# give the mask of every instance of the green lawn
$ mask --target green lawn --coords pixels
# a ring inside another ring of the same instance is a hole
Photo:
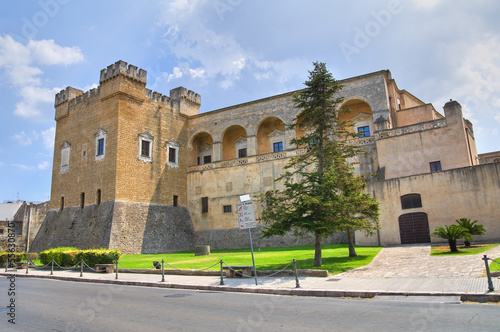
[[[448,245],[441,245],[437,246],[433,245],[431,248],[431,256],[454,255],[472,255],[480,253],[500,245],[500,243],[493,244],[472,244],[469,248],[462,245],[457,245],[458,252],[451,252]]]
[[[255,262],[257,270],[276,270],[281,269],[296,258],[298,269],[317,269],[326,270],[333,274],[340,273],[355,268],[369,264],[382,248],[380,247],[356,247],[357,257],[348,258],[348,245],[342,244],[340,245],[324,245],[322,252],[322,260],[323,266],[319,268],[313,267],[314,253],[314,246],[308,246],[289,247],[279,248],[261,248],[259,253],[259,248],[254,248]],[[250,249],[234,249],[230,250],[212,250],[210,255],[206,256],[195,256],[193,251],[163,254],[149,254],[125,255],[120,258],[120,264],[127,268],[149,269],[153,267],[152,262],[164,260],[167,263],[179,269],[204,269],[219,262],[222,259],[227,265],[252,265]],[[217,265],[211,269],[217,271],[221,267]],[[171,268],[165,265],[166,269]]]
[[[490,265],[490,271],[500,271],[500,257],[493,260],[495,260],[496,262],[492,262]],[[497,261],[498,263],[496,263]]]

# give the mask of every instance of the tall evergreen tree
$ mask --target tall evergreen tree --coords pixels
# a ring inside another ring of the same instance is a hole
[[[309,71],[309,78],[305,83],[306,88],[296,93],[293,98],[294,106],[300,110],[290,128],[299,127],[304,135],[291,141],[300,153],[291,159],[285,168],[285,173],[275,181],[283,182],[284,189],[267,192],[262,198],[265,202],[261,219],[267,224],[262,233],[264,237],[275,235],[283,235],[290,231],[299,236],[307,233],[315,235],[315,251],[314,266],[322,266],[321,254],[322,240],[337,231],[347,231],[354,255],[354,242],[352,235],[354,230],[363,229],[369,231],[377,227],[369,219],[378,220],[378,203],[363,193],[364,185],[362,179],[354,174],[351,167],[346,163],[348,159],[362,153],[362,149],[347,140],[359,136],[348,129],[353,125],[348,121],[341,121],[338,116],[349,111],[338,108],[344,99],[337,96],[343,86],[336,81],[323,63],[315,62],[313,71]]]

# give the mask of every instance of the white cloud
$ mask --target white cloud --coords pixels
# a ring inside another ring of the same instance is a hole
[[[53,101],[54,93],[61,89],[51,89],[43,86],[40,77],[43,73],[42,69],[34,65],[61,65],[65,66],[83,61],[85,58],[78,47],[64,47],[56,44],[54,40],[42,40],[38,41],[30,40],[27,45],[15,41],[10,35],[0,36],[0,69],[5,70],[9,81],[13,86],[19,89],[20,100],[16,104],[14,114],[22,117],[36,120],[41,118],[44,114],[43,110],[48,107]]]
[[[189,69],[189,72],[192,78],[194,78],[203,77],[203,76],[205,73],[204,69],[200,68],[195,68],[197,69]]]
[[[17,142],[21,145],[25,146],[33,144],[32,143],[32,139],[23,131],[21,131],[21,132],[10,137]]]
[[[33,170],[34,168],[35,167],[25,165],[23,164],[17,164],[13,163],[12,165],[11,163],[11,166],[25,170]]]
[[[36,41],[30,40],[27,45],[28,50],[30,51],[32,60],[38,63],[46,65],[62,65],[66,66],[72,64],[78,63],[83,61],[84,57],[81,51],[78,47],[63,47],[56,44],[54,40],[44,40]]]
[[[55,127],[51,127],[51,128],[41,132],[41,134],[43,141],[45,147],[50,150],[53,150],[55,137]]]
[[[23,98],[20,102],[16,103],[16,107],[13,114],[26,118],[35,118],[43,116],[43,109],[47,109],[49,108],[48,104],[53,102],[54,98],[54,94],[61,90],[57,88],[51,90],[35,86],[23,86],[20,91]]]
[[[50,165],[50,162],[48,161],[43,161],[43,162],[38,164],[37,168],[40,170],[44,170],[49,169]]]
[[[414,0],[414,1],[418,8],[419,7],[430,8],[434,7],[440,3],[442,1],[440,0]]]
[[[184,75],[179,67],[174,67],[173,69],[173,73],[169,75],[167,81],[169,82],[173,79],[177,79],[182,77]]]
[[[500,123],[500,112],[498,112],[494,117],[495,120]]]
[[[283,82],[299,71],[302,77],[306,67],[289,67],[290,62],[306,62],[286,57],[278,61],[270,61],[262,59],[255,55],[253,51],[244,47],[236,40],[232,30],[215,29],[211,26],[218,27],[216,23],[218,13],[213,2],[205,0],[177,0],[166,5],[160,24],[166,28],[163,38],[169,49],[180,61],[184,62],[186,66],[175,67],[174,74],[162,74],[163,80],[167,77],[169,81],[177,77],[175,71],[177,67],[184,74],[188,75],[193,79],[201,78],[204,82],[215,79],[223,89],[227,89],[240,79],[243,72],[259,79],[270,79]],[[237,3],[233,2],[231,9],[235,9]],[[213,15],[213,20],[206,19],[209,15]]]

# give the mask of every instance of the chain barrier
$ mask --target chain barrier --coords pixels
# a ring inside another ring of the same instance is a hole
[[[154,267],[150,269],[144,271],[144,270],[139,271],[135,271],[138,269],[135,270],[129,269],[122,265],[121,263],[117,262],[117,265],[119,265],[124,269],[132,273],[146,273],[148,272],[156,269],[156,267]]]
[[[82,261],[84,265],[89,269],[94,272],[101,273],[106,272],[105,268],[104,270],[98,270],[90,267],[86,262],[82,260],[81,263]]]
[[[229,269],[234,272],[235,276],[237,274],[243,277],[247,277],[248,278],[252,277],[251,275],[247,275],[242,273],[243,272],[239,272],[235,270],[230,266],[228,265],[224,262],[222,263]]]
[[[83,259],[76,264],[70,267],[64,267],[60,265],[53,258],[48,264],[41,266],[37,266],[32,260],[27,260],[26,273],[28,273],[29,266],[36,269],[42,269],[47,268],[50,264],[51,268],[51,276],[53,273],[54,264],[58,267],[64,270],[74,270],[78,267],[80,267],[80,277],[83,276],[84,265],[91,271],[98,273],[105,273],[106,269],[102,270],[98,270],[89,266]],[[221,277],[220,285],[224,285],[223,274],[224,264],[227,269],[231,270],[233,275],[250,278],[253,275],[248,275],[238,271],[226,263],[221,260],[208,267],[203,269],[191,270],[192,271],[206,271],[220,264],[220,279]],[[280,270],[270,274],[261,276],[262,277],[273,277],[285,271],[293,264],[294,266],[293,270],[295,271],[296,287],[300,288],[297,271],[295,258],[293,261],[289,263]],[[122,265],[118,260],[114,262],[115,267],[116,279],[118,279],[118,266],[131,273],[145,273],[157,269],[157,266],[147,270],[129,269]],[[183,271],[183,270],[169,264],[162,259],[161,264],[162,282],[165,280],[164,275],[164,264],[177,271]],[[487,265],[487,260],[491,260],[499,265],[500,263],[488,258],[484,255],[484,259]],[[487,267],[488,277],[489,275],[489,270]],[[493,290],[491,285],[490,283],[490,290]]]
[[[56,265],[60,268],[64,270],[69,270],[76,269],[79,265],[80,267],[81,261],[79,262],[75,265],[71,267],[66,267],[60,266],[53,258],[53,261],[55,264]]]
[[[29,260],[27,260],[27,261],[31,268],[39,269],[43,269],[47,267],[51,264],[52,261],[47,264],[43,266],[37,266],[33,261]]]
[[[292,261],[283,268],[280,270],[271,274],[262,276],[260,277],[271,277],[278,274],[282,272],[286,269],[291,265],[293,264],[293,261]]]

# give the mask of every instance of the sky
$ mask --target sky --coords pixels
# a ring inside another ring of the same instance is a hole
[[[0,202],[19,200],[40,202],[49,200],[55,131],[54,110],[54,95],[69,86],[86,91],[97,86],[101,69],[120,60],[147,70],[147,88],[168,95],[170,89],[182,86],[201,94],[201,113],[302,88],[314,61],[325,62],[330,72],[339,80],[389,68],[399,88],[408,91],[426,103],[432,103],[440,114],[445,102],[453,99],[461,103],[465,117],[473,123],[478,153],[500,151],[500,0],[369,0],[350,1],[330,0],[213,0],[129,1],[26,0],[0,2],[0,128],[3,138],[0,142]]]

